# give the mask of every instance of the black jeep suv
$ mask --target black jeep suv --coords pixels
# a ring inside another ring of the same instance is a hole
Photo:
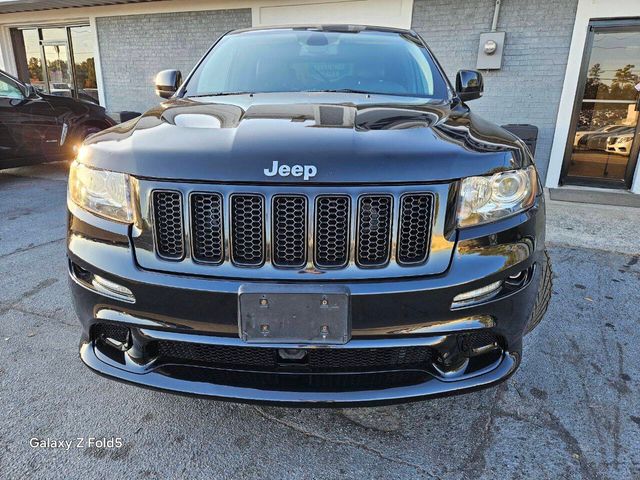
[[[155,90],[167,100],[141,117],[89,137],[72,166],[69,181],[68,259],[75,306],[83,327],[80,356],[97,373],[143,386],[225,399],[287,403],[346,405],[403,401],[491,386],[509,377],[520,364],[523,336],[539,322],[549,302],[551,275],[544,242],[545,216],[542,189],[529,149],[510,133],[472,114],[465,103],[482,95],[482,76],[476,71],[459,71],[454,90],[421,38],[412,31],[354,26],[303,26],[230,32],[216,43],[184,81],[175,69],[158,73]]]

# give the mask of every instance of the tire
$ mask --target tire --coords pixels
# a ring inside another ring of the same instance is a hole
[[[544,254],[545,260],[541,277],[540,279],[538,291],[532,313],[525,329],[525,335],[531,332],[542,320],[548,308],[552,293],[552,288],[553,276],[551,260],[547,251],[545,249]]]

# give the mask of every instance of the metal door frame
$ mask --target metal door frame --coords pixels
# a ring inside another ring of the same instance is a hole
[[[38,32],[40,47],[41,60],[43,67],[43,72],[46,83],[47,92],[51,94],[50,80],[45,51],[45,47],[50,46],[64,46],[67,50],[67,62],[71,79],[71,94],[72,98],[77,99],[77,88],[75,74],[75,67],[73,59],[69,27],[63,27],[65,30],[66,40],[43,40],[42,30],[49,28],[61,28],[59,27],[38,27]]]
[[[46,62],[46,56],[44,50],[44,46],[49,46],[64,45],[67,49],[67,60],[70,70],[72,85],[72,98],[78,99],[78,88],[76,70],[73,51],[73,43],[70,30],[74,27],[84,27],[91,26],[87,23],[72,23],[70,24],[54,24],[38,26],[39,25],[17,27],[16,30],[36,30],[38,35],[39,48],[40,52],[40,58],[42,66],[46,89],[46,93],[51,93],[49,82],[48,69]],[[43,35],[41,31],[53,28],[64,28],[65,32],[66,40],[51,40],[47,41],[43,40]]]
[[[568,175],[569,166],[573,149],[573,141],[575,137],[581,106],[583,101],[594,37],[596,33],[636,32],[640,32],[640,19],[613,19],[611,20],[594,20],[590,22],[584,49],[579,79],[572,112],[569,133],[566,144],[560,178],[560,185],[583,185],[597,187],[624,189],[631,188],[640,150],[640,116],[637,123],[632,146],[629,156],[624,180],[612,180],[599,178],[572,176]]]

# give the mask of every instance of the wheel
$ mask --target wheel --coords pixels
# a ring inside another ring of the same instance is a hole
[[[531,316],[525,329],[525,334],[529,333],[540,323],[546,312],[552,295],[552,278],[553,276],[551,260],[547,251],[545,249],[544,254],[545,260],[542,273],[540,280],[538,292]]]

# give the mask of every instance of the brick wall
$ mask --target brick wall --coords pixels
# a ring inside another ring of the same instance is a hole
[[[497,30],[507,32],[502,70],[483,72],[485,79],[485,96],[470,103],[472,109],[486,118],[499,124],[514,123],[529,123],[539,127],[536,161],[544,178],[547,170],[577,5],[577,0],[503,0]],[[457,70],[464,68],[475,68],[480,34],[491,30],[495,0],[415,0],[413,14],[412,26],[425,40],[438,58],[453,84]]]
[[[177,68],[186,76],[200,58],[217,38],[229,30],[251,26],[251,9],[234,9],[227,10],[169,13],[106,17],[98,17],[96,21],[107,110],[111,112],[130,111],[142,112],[161,101],[154,93],[153,82],[156,73],[162,69]]]

